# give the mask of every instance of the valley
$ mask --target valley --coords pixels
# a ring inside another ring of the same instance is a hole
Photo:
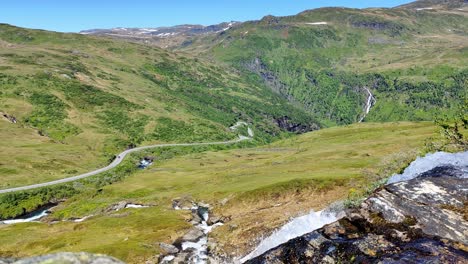
[[[466,232],[454,230],[456,226],[466,227],[466,197],[468,134],[468,8],[465,0],[421,0],[390,8],[321,7],[286,16],[262,14],[255,20],[207,25],[190,24],[162,27],[92,27],[71,33],[20,27],[0,22],[0,264],[14,264],[21,259],[31,264],[59,263],[72,260],[78,263],[147,263],[366,263],[376,261],[407,260],[413,253],[425,261],[457,262],[467,258]]]

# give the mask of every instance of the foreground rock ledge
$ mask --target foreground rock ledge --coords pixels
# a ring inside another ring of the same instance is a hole
[[[377,190],[357,208],[348,210],[345,217],[338,221],[279,246],[246,263],[425,263],[468,263],[468,179],[453,171],[464,171],[459,168],[443,168],[439,167],[407,182],[394,183]]]
[[[47,255],[28,258],[20,259],[4,259],[0,258],[0,264],[50,264],[54,263],[61,264],[124,264],[124,262],[108,256],[81,252],[82,253],[59,253]]]

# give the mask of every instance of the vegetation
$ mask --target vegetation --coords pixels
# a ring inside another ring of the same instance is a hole
[[[312,115],[290,105],[287,101],[264,87],[258,82],[252,82],[251,76],[244,76],[232,69],[199,59],[184,57],[156,48],[114,40],[101,39],[77,34],[65,34],[35,30],[24,29],[2,24],[0,28],[0,45],[10,45],[16,48],[0,50],[0,59],[5,66],[0,75],[0,113],[17,118],[18,123],[12,123],[5,119],[0,120],[1,135],[3,139],[0,189],[61,178],[88,171],[95,168],[105,166],[112,157],[129,146],[169,142],[180,142],[230,140],[237,137],[237,133],[229,131],[228,127],[241,120],[249,123],[256,129],[258,142],[269,142],[289,135],[288,131],[278,126],[275,120],[287,115],[294,123],[317,124],[316,119]]]
[[[417,12],[407,8],[389,9],[370,9],[322,8],[303,12],[295,16],[281,17],[266,16],[262,20],[247,22],[214,37],[202,38],[181,49],[192,52],[197,52],[227,62],[240,69],[246,69],[261,76],[272,90],[319,118],[321,122],[330,125],[340,125],[354,123],[361,119],[368,94],[365,88],[370,89],[378,101],[366,121],[434,120],[444,115],[453,116],[465,102],[467,73],[466,62],[468,58],[467,45],[468,19],[455,10],[440,12]],[[318,26],[315,22],[327,22]]]
[[[133,156],[121,166],[112,171],[68,186],[79,194],[71,196],[56,208],[49,220],[71,219],[91,215],[95,216],[81,223],[59,222],[51,225],[31,223],[0,227],[0,255],[18,256],[60,251],[87,251],[109,254],[132,263],[141,263],[160,252],[156,242],[173,242],[190,227],[184,219],[188,212],[171,210],[172,199],[183,197],[209,203],[214,207],[215,214],[230,217],[230,223],[215,230],[213,234],[219,242],[225,244],[227,249],[247,250],[248,244],[259,232],[267,233],[297,214],[312,209],[318,209],[336,200],[346,198],[350,188],[360,189],[375,178],[378,172],[396,163],[403,157],[414,157],[424,145],[425,139],[437,136],[437,128],[430,123],[371,123],[326,129],[293,137],[261,147],[254,147],[247,145],[233,146],[229,148],[245,147],[240,149],[229,149],[225,146],[207,147],[208,146],[158,149]],[[108,212],[107,207],[122,201],[154,205],[145,209],[127,209],[117,212]],[[156,163],[145,170],[137,170],[135,163],[141,156],[156,156]],[[1,196],[0,207],[10,202],[14,197]],[[263,219],[262,224],[253,219]],[[238,226],[233,231],[228,226]]]

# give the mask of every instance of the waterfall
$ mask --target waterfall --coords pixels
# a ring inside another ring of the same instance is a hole
[[[417,177],[421,174],[428,171],[440,166],[450,166],[459,167],[463,172],[462,177],[468,177],[468,151],[463,152],[453,153],[439,152],[428,154],[424,157],[419,157],[414,161],[406,168],[402,174],[395,174],[388,180],[387,184],[403,181],[407,181]]]
[[[319,211],[318,212],[312,211],[309,214],[295,218],[283,226],[261,242],[254,250],[246,256],[239,261],[243,263],[264,253],[269,250],[278,246],[292,239],[297,237],[311,232],[335,221],[339,219],[341,216],[334,212],[331,212],[327,210]]]

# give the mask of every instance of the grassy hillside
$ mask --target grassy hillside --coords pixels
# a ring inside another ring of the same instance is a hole
[[[240,256],[253,247],[260,234],[267,234],[285,222],[291,217],[315,209],[319,209],[334,201],[358,194],[371,182],[401,169],[419,153],[428,138],[436,136],[436,129],[431,123],[400,123],[378,124],[369,123],[320,130],[284,140],[262,147],[202,152],[190,150],[184,148],[144,153],[134,156],[133,161],[144,155],[157,155],[160,161],[146,170],[133,171],[129,177],[110,185],[101,186],[90,180],[68,186],[79,192],[57,208],[49,220],[58,220],[95,215],[82,223],[58,222],[52,224],[28,223],[9,226],[0,226],[0,256],[22,256],[62,251],[85,251],[109,254],[132,263],[143,263],[159,253],[158,241],[172,243],[191,227],[187,222],[188,212],[172,210],[172,200],[176,198],[186,198],[209,203],[213,206],[214,214],[231,220],[213,232],[219,246],[213,250]],[[111,205],[123,200],[154,205],[147,209],[125,209],[117,212],[105,210]],[[5,203],[5,195],[1,200]]]
[[[279,126],[276,120],[288,116],[289,123],[303,125],[305,131],[317,128],[317,123],[311,115],[290,105],[286,100],[259,85],[254,76],[240,75],[237,71],[195,58],[183,56],[159,49],[125,42],[75,34],[66,34],[19,28],[2,24],[0,30],[0,137],[1,141],[0,188],[36,183],[81,173],[107,164],[113,155],[131,146],[160,142],[190,142],[234,139],[238,135],[227,128],[240,120],[251,123],[259,142],[267,142],[287,134],[287,128]]]
[[[208,57],[227,62],[241,69],[246,69],[262,77],[272,90],[309,112],[319,116],[324,123],[347,124],[358,121],[362,117],[367,95],[366,88],[370,89],[378,101],[366,121],[432,120],[439,115],[452,116],[464,103],[468,87],[468,13],[451,5],[425,10],[418,10],[412,6],[391,9],[370,9],[324,8],[306,11],[294,16],[284,17],[267,16],[258,21],[247,22],[221,33],[216,37],[201,39],[184,49],[189,52],[200,52]]]

